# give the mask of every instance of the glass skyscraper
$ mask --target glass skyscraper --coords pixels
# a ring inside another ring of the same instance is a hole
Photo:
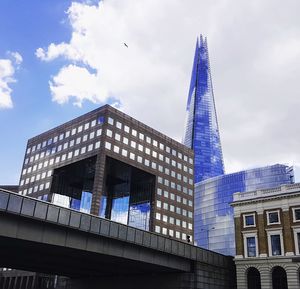
[[[199,40],[197,39],[193,66],[186,112],[186,123],[183,143],[194,150],[195,155],[194,166],[194,178],[196,183],[209,178],[224,174],[224,170],[222,152],[218,126],[211,76],[208,51],[207,42],[201,35]]]
[[[208,51],[207,40],[201,36],[197,39],[186,113],[186,122],[184,136],[183,140],[184,144],[194,150],[194,169],[195,191],[194,224],[195,240],[197,245],[226,255],[235,255],[234,222],[233,211],[229,204],[232,200],[233,193],[276,187],[282,184],[286,184],[293,183],[293,169],[281,164],[248,170],[226,175],[224,173],[224,169],[222,151],[215,106]]]
[[[270,166],[262,167],[225,175],[218,176],[195,184],[195,213],[194,217],[195,227],[195,240],[198,246],[227,255],[235,255],[234,217],[233,214],[233,208],[229,205],[233,200],[233,193],[238,192],[254,191],[256,190],[277,187],[283,184],[289,184],[294,182],[293,177],[293,168],[279,164]]]

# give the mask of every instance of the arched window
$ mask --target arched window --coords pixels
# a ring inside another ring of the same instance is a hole
[[[261,289],[261,280],[259,271],[255,268],[254,267],[250,267],[247,272],[247,288],[250,289]]]
[[[279,266],[277,266],[273,268],[272,273],[272,288],[275,289],[288,289],[287,280],[287,275],[285,269]]]

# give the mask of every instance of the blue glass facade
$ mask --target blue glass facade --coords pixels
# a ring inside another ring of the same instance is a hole
[[[294,182],[293,175],[293,169],[284,165],[276,164],[277,165],[263,167],[215,177],[200,182],[195,185],[195,211],[194,215],[195,229],[195,240],[198,246],[227,255],[235,255],[235,247],[234,224],[233,210],[230,205],[233,200],[233,193],[238,192],[243,192],[276,187],[283,184],[289,184]]]
[[[195,155],[194,166],[194,175],[195,183],[202,181],[209,178],[224,174],[223,158],[220,139],[212,84],[208,52],[207,41],[201,35],[199,40],[197,39],[196,47],[193,66],[190,86],[186,112],[186,122],[183,143],[194,150]]]

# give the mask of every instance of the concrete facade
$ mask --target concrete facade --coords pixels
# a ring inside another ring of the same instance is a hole
[[[279,288],[300,289],[300,227],[300,184],[293,184],[291,185],[286,185],[276,188],[257,191],[234,194],[234,201],[231,205],[234,207],[235,225],[236,251],[235,261],[237,273],[237,289],[249,289],[258,287],[251,287],[248,274],[251,268],[256,268],[260,276],[262,289]],[[281,280],[286,278],[287,284],[280,285],[276,284],[276,270],[283,273]]]

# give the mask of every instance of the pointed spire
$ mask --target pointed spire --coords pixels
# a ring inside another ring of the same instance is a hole
[[[204,38],[200,33],[200,42],[197,37],[197,40],[192,73],[187,105],[186,118],[186,123],[184,137],[184,144],[194,149],[195,157],[195,169],[194,173],[195,177],[195,182],[198,182],[208,178],[223,174],[224,173],[223,158],[216,113],[213,92],[207,44],[207,37]]]

